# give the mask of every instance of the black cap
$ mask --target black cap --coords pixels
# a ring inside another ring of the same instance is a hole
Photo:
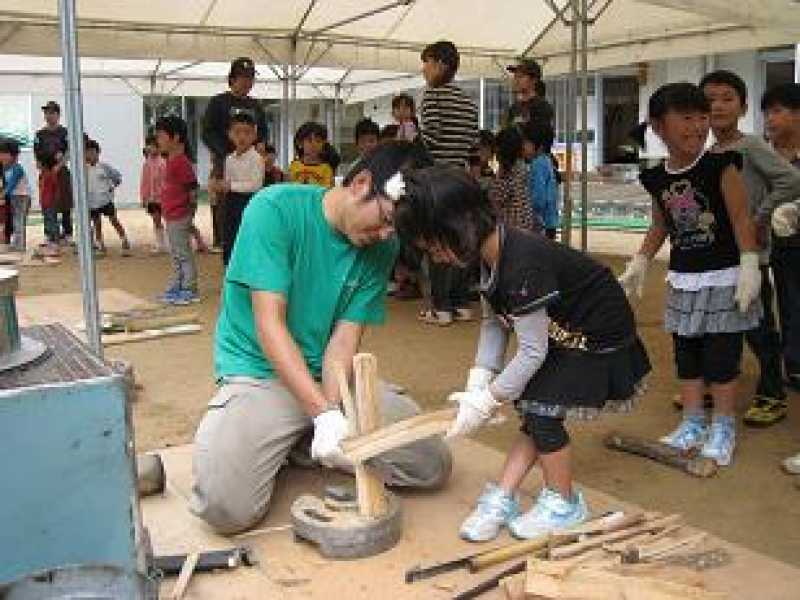
[[[47,112],[55,112],[60,114],[61,110],[60,105],[55,101],[51,100],[41,107],[42,111]]]
[[[248,57],[239,57],[232,61],[229,74],[229,77],[243,76],[250,77],[255,77],[256,75],[255,65],[252,59]]]
[[[520,72],[536,79],[542,79],[542,70],[540,65],[533,59],[523,59],[517,65],[508,65],[507,70],[512,73]]]

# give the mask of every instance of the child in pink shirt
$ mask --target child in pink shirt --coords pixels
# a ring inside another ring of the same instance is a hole
[[[162,217],[161,202],[161,196],[163,188],[166,163],[159,151],[154,134],[146,137],[144,152],[145,160],[142,167],[140,186],[140,195],[142,206],[152,218],[155,241],[152,249],[153,253],[164,253],[167,249],[166,235]]]

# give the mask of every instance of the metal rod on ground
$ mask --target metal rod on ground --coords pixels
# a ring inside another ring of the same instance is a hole
[[[581,248],[585,253],[588,249],[588,144],[588,22],[588,12],[587,0],[580,0],[581,4],[580,26],[581,32],[580,54],[581,58],[581,189],[580,193],[581,207]],[[598,114],[595,119],[602,119],[602,115]]]
[[[87,340],[90,348],[98,357],[102,358],[101,330],[93,251],[87,199],[87,191],[84,164],[83,128],[79,57],[77,51],[77,32],[75,10],[75,0],[59,0],[59,19],[65,99],[67,118],[69,153],[71,157],[71,184],[75,207],[75,215],[77,227],[77,241],[84,312]]]

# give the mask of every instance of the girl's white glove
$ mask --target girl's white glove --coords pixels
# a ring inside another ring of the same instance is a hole
[[[446,438],[469,434],[476,430],[488,421],[500,404],[493,396],[487,386],[483,388],[471,391],[459,392],[454,393],[449,396],[449,401],[458,403],[459,407],[456,418],[447,433]]]
[[[644,254],[636,253],[626,265],[626,269],[619,278],[619,282],[628,297],[635,295],[640,299],[643,295],[645,278],[649,265],[649,260]]]
[[[314,428],[314,433],[311,446],[311,455],[313,459],[328,467],[345,467],[351,464],[345,457],[341,447],[341,441],[349,434],[349,425],[344,415],[340,409],[332,409],[321,413],[313,418]]]
[[[759,297],[761,285],[761,274],[759,266],[759,258],[757,252],[743,252],[740,256],[740,267],[736,289],[734,298],[741,313],[746,313],[750,305]]]
[[[494,372],[483,367],[475,366],[469,370],[466,384],[465,391],[469,392],[481,389],[487,387],[490,383],[494,375]]]
[[[771,221],[773,230],[778,237],[788,237],[798,231],[798,222],[800,215],[800,207],[795,203],[790,202],[781,205],[774,209]]]

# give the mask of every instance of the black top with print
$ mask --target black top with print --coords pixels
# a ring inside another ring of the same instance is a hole
[[[511,319],[545,308],[551,321],[550,338],[558,346],[572,347],[572,341],[585,340],[583,349],[592,352],[604,352],[625,347],[635,340],[635,326],[633,314],[624,292],[611,271],[585,254],[536,234],[500,225],[500,255],[497,267],[482,290],[483,296],[501,321],[510,324]]]
[[[742,168],[742,158],[740,153],[733,151],[719,153],[705,153],[690,167],[679,172],[668,172],[663,162],[657,166],[643,171],[640,176],[640,181],[653,198],[656,207],[661,211],[671,242],[669,267],[673,272],[696,273],[733,267],[739,265],[739,251],[721,188],[722,173],[729,167]]]

